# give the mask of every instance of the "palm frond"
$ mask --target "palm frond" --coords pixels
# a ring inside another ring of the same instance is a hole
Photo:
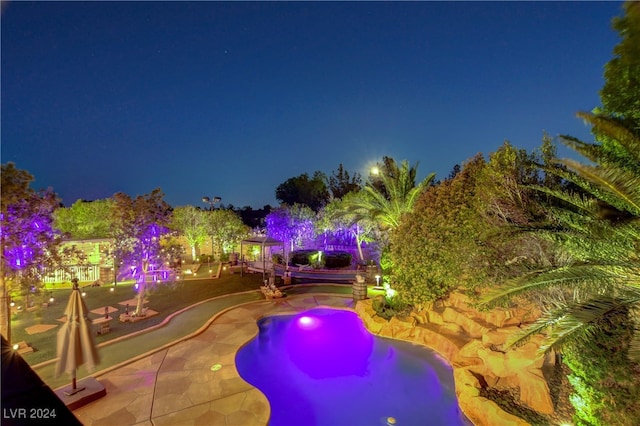
[[[543,354],[551,350],[561,351],[567,343],[583,343],[587,341],[595,334],[601,332],[601,321],[625,307],[632,307],[639,302],[637,298],[621,298],[602,297],[591,299],[585,302],[572,304],[558,307],[548,311],[535,322],[515,335],[506,342],[505,348],[517,347],[525,343],[533,336],[539,334],[547,335],[539,349],[539,354]]]
[[[593,126],[597,133],[608,136],[610,140],[609,143],[614,143],[619,147],[623,149],[624,153],[620,158],[627,158],[640,167],[640,138],[626,127],[618,118],[600,114],[595,114],[584,112],[577,112],[577,116]]]
[[[623,211],[626,211],[636,216],[640,216],[640,176],[639,176],[618,168],[600,167],[585,165],[579,162],[565,158],[562,163],[577,173],[584,179],[594,185],[589,190],[598,198]]]
[[[590,293],[610,291],[625,284],[625,280],[630,277],[635,278],[633,274],[637,266],[626,263],[615,264],[611,263],[602,265],[586,264],[579,264],[556,268],[549,270],[535,271],[517,279],[509,281],[504,285],[489,291],[480,298],[479,305],[484,306],[492,306],[509,299],[536,290],[543,290],[561,286],[573,288],[581,288]]]

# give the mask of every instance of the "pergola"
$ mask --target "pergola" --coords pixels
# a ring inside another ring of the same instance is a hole
[[[257,236],[245,239],[241,241],[241,253],[242,253],[244,245],[257,245],[261,246],[261,253],[263,266],[262,270],[263,278],[263,283],[265,280],[266,266],[265,251],[265,247],[282,246],[283,252],[284,254],[284,242],[265,236]],[[244,268],[241,266],[241,275],[243,275]]]

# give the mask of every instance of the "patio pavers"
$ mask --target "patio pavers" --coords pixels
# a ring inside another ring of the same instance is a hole
[[[318,298],[308,294],[270,301],[258,301],[229,309],[218,315],[203,332],[145,357],[133,363],[95,377],[107,387],[107,396],[73,412],[85,426],[109,424],[128,425],[244,425],[267,425],[270,413],[269,402],[263,394],[240,377],[235,365],[235,353],[258,333],[256,322],[261,317],[277,314],[291,314],[320,306],[351,307],[351,297],[331,296]]]

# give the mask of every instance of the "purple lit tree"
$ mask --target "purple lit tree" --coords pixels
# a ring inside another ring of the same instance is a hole
[[[173,265],[176,255],[174,246],[168,243],[171,234],[169,228],[171,217],[171,208],[163,199],[164,195],[159,188],[143,196],[139,196],[134,199],[123,193],[114,194],[114,210],[112,232],[116,257],[120,259],[131,275],[137,281],[138,299],[135,314],[140,316],[144,315],[143,307],[149,278],[154,282],[169,279],[171,275],[167,264]]]
[[[265,220],[267,231],[269,237],[283,241],[288,245],[290,251],[297,247],[303,247],[305,240],[313,239],[315,235],[315,228],[316,214],[309,207],[295,203],[293,206],[284,206],[273,210],[267,215]],[[288,260],[288,252],[286,256]]]
[[[13,163],[2,164],[1,175],[0,219],[0,298],[0,332],[10,342],[11,330],[10,294],[15,291],[31,291],[41,285],[43,276],[49,268],[61,267],[65,256],[72,254],[71,250],[62,251],[60,247],[61,235],[52,228],[52,215],[59,203],[54,193],[49,190],[38,192],[29,187],[34,178],[26,171],[17,169]]]

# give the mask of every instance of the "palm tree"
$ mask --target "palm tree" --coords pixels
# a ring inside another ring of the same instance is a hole
[[[549,332],[541,351],[560,349],[567,343],[584,341],[601,330],[603,322],[618,315],[640,307],[640,136],[615,117],[580,113],[580,117],[593,126],[593,133],[601,137],[602,143],[586,143],[571,137],[563,137],[562,142],[589,160],[588,164],[568,159],[558,160],[558,167],[544,170],[562,177],[569,185],[564,189],[536,188],[558,201],[548,207],[552,224],[535,230],[539,235],[558,243],[558,248],[565,254],[562,261],[558,261],[553,265],[526,274],[487,294],[481,302],[490,305],[510,297],[539,291],[552,290],[561,295],[545,312],[541,318],[509,342],[509,346],[521,344],[530,336],[545,331]],[[634,357],[640,356],[640,333],[635,333],[628,353]]]
[[[359,194],[360,196],[350,199],[345,210],[345,214],[353,215],[355,222],[367,218],[371,219],[380,225],[381,229],[394,229],[398,227],[402,215],[411,211],[418,197],[429,185],[433,181],[435,174],[431,173],[422,181],[416,185],[417,165],[410,166],[408,160],[403,160],[399,167],[392,158],[385,157],[384,166],[380,167],[379,182],[370,180]]]

